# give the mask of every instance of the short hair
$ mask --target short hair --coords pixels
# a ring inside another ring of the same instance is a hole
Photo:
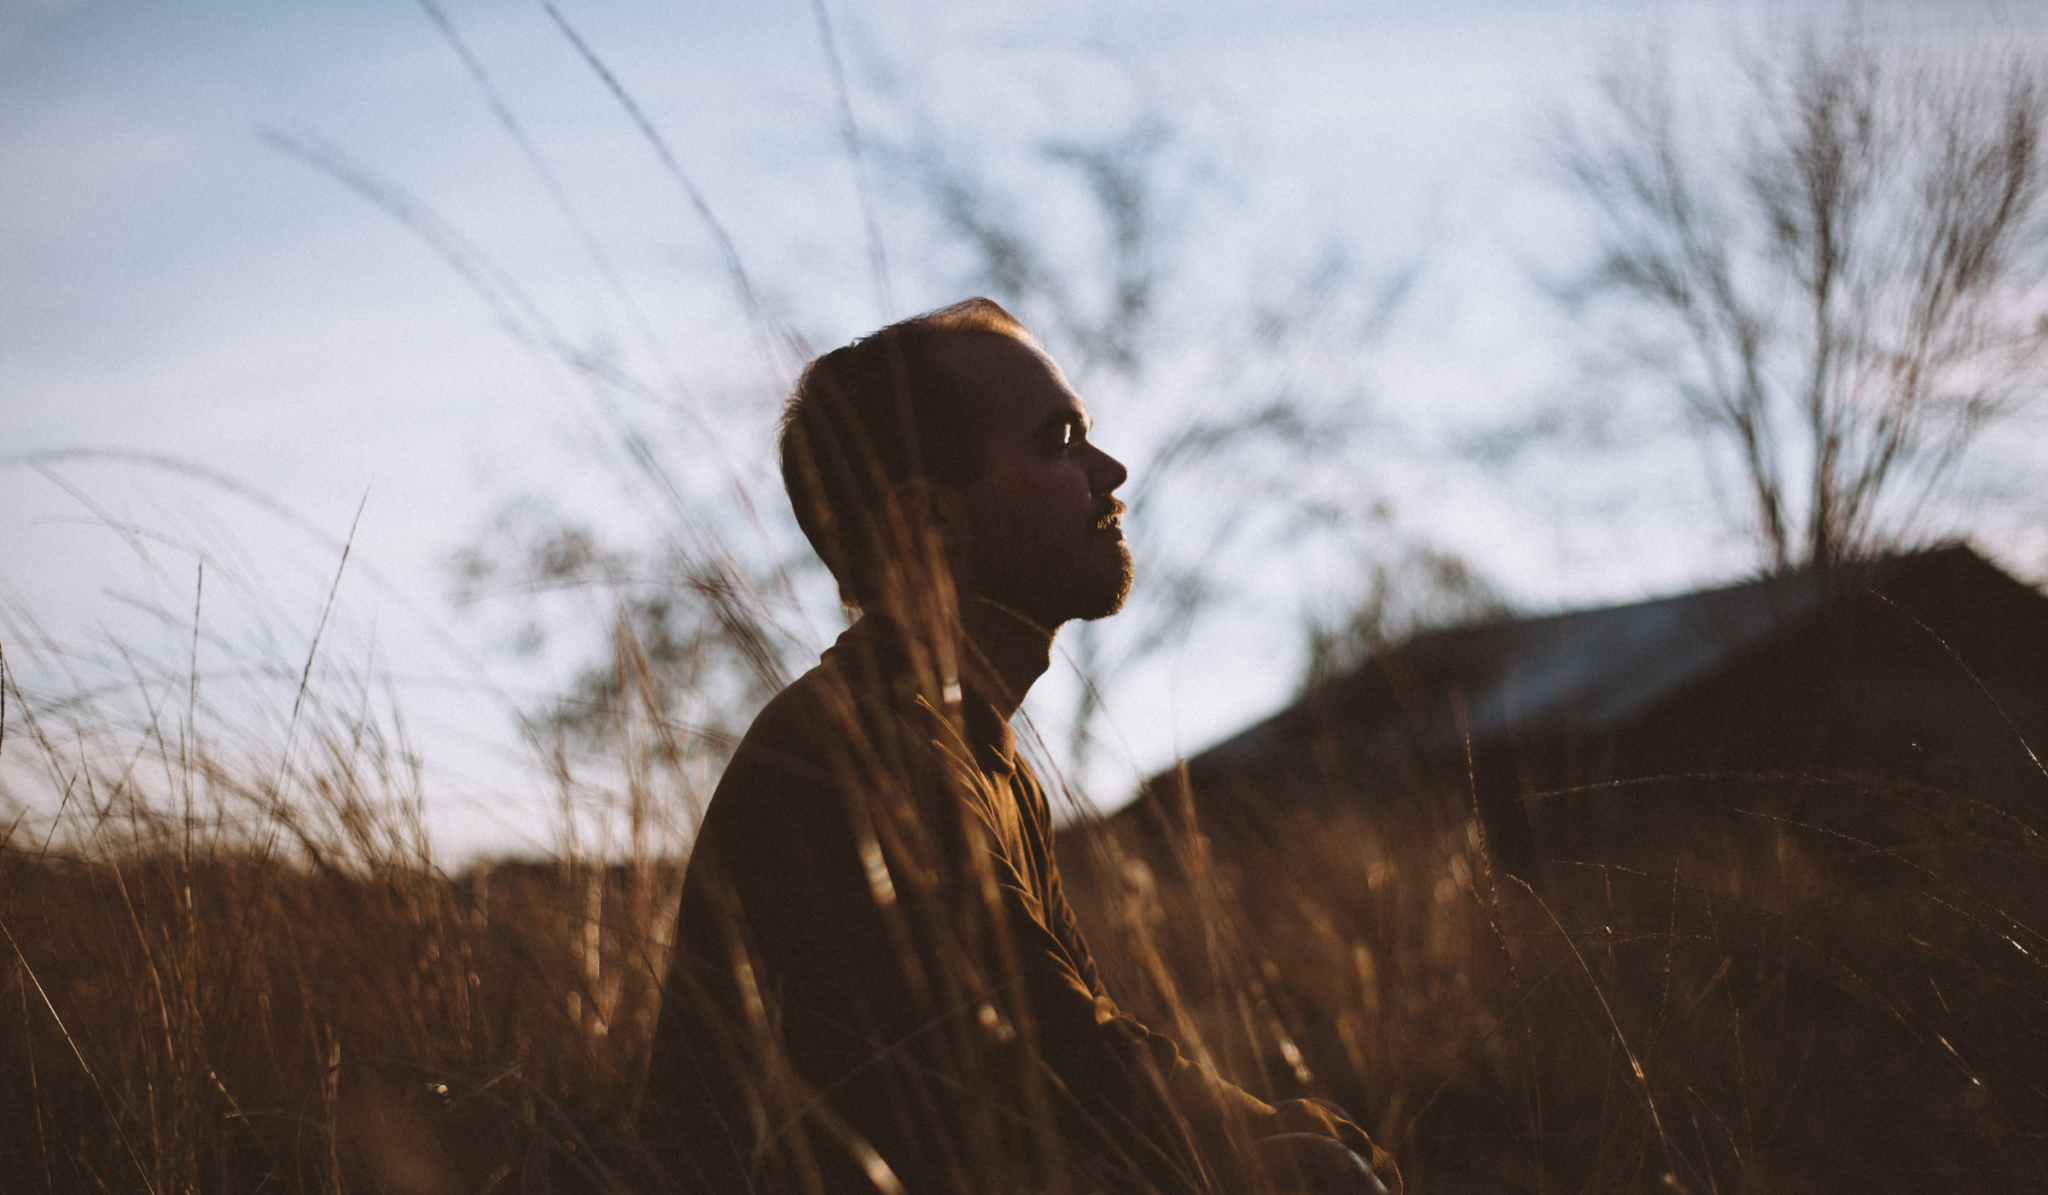
[[[1037,349],[1038,341],[1021,322],[993,300],[977,297],[897,322],[814,359],[805,369],[784,409],[779,436],[779,468],[800,528],[839,583],[843,601],[859,606],[879,595],[886,568],[903,554],[902,528],[891,526],[886,504],[891,488],[907,480],[926,478],[964,487],[985,472],[986,411],[973,400],[975,381],[942,361],[942,347],[966,337],[991,334]]]

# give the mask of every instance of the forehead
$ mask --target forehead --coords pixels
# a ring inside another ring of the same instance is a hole
[[[1091,419],[1087,407],[1049,356],[1034,348],[996,333],[969,333],[956,338],[941,349],[946,367],[967,384],[989,437],[1029,434],[1045,423],[1079,419],[1084,425]]]

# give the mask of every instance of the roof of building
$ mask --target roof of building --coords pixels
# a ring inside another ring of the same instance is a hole
[[[1580,732],[1598,732],[1624,724],[1798,628],[1809,625],[1842,594],[1891,587],[1903,580],[1930,573],[1981,573],[2017,585],[1968,547],[1949,546],[1918,553],[1886,557],[1851,569],[1828,572],[1810,569],[1654,600],[1448,629],[1424,634],[1383,653],[1357,671],[1327,682],[1286,709],[1190,759],[1190,767],[1227,769],[1265,759],[1336,721],[1367,737],[1418,736],[1423,746],[1450,749],[1502,740],[1512,731],[1565,724]],[[1422,711],[1385,700],[1389,679],[1434,695],[1461,694],[1465,726],[1459,727],[1447,701]]]

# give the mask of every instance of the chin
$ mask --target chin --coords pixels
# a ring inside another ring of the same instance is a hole
[[[1134,580],[1134,569],[1132,559],[1127,549],[1118,552],[1120,566],[1113,579],[1105,579],[1099,590],[1087,595],[1091,600],[1082,602],[1083,610],[1074,617],[1084,621],[1092,621],[1111,616],[1120,611],[1126,602]]]
[[[1124,606],[1134,578],[1133,561],[1126,547],[1119,543],[1113,557],[1097,555],[1083,567],[1040,571],[1017,578],[1017,583],[980,590],[986,598],[1027,618],[1050,631],[1070,621],[1094,621],[1117,613]]]

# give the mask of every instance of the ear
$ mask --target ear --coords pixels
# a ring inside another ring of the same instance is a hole
[[[899,481],[890,491],[891,500],[907,528],[914,534],[934,536],[948,557],[965,545],[968,525],[965,494],[960,488],[926,478]]]

